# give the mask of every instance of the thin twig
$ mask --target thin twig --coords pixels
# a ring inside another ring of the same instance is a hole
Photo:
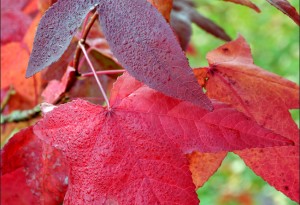
[[[1,113],[1,124],[3,124],[11,122],[15,122],[26,121],[35,117],[39,114],[41,110],[40,109],[40,105],[38,105],[32,109],[28,110],[16,110],[11,113],[8,115],[2,115]]]
[[[112,109],[110,107],[109,101],[105,92],[100,82],[100,80],[99,80],[95,70],[89,58],[85,48],[82,41],[79,41],[78,44],[80,47],[92,71],[97,83],[104,98],[106,102],[108,110]]]
[[[123,73],[126,71],[124,70],[107,70],[105,71],[96,71],[96,74],[99,75],[105,75],[116,74]],[[80,75],[83,77],[87,77],[92,76],[94,75],[92,71],[91,73],[86,73]]]
[[[8,91],[4,97],[4,98],[1,103],[1,112],[3,111],[9,101],[10,97],[16,93],[12,86],[11,85]]]
[[[87,25],[83,33],[82,34],[82,38],[79,40],[84,44],[91,28],[92,28],[92,26],[98,17],[98,13],[96,11],[91,18],[91,19]],[[74,59],[74,65],[75,71],[78,75],[79,74],[78,70],[79,60],[81,54],[81,50],[79,45],[76,49]]]

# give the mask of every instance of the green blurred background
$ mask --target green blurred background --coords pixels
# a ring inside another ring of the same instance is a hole
[[[255,0],[251,1],[261,9],[261,13],[257,13],[253,10],[243,6],[219,0],[194,0],[199,7],[198,11],[223,27],[234,40],[239,34],[243,35],[251,47],[255,64],[263,68],[286,78],[299,84],[299,27],[290,19],[264,0]],[[209,180],[204,186],[197,191],[199,198],[201,198],[201,205],[297,205],[298,203],[294,202],[277,190],[269,185],[262,179],[252,172],[236,154],[229,153],[218,170]],[[197,51],[197,56],[188,55],[191,67],[198,67],[208,65],[205,57],[208,52],[225,43],[193,25],[192,45],[194,45]],[[292,115],[299,127],[299,110],[292,110]],[[299,0],[290,0],[290,2],[299,12]]]

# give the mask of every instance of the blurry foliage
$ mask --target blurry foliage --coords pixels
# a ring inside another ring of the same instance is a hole
[[[290,19],[275,8],[265,1],[252,1],[259,6],[262,12],[258,13],[246,7],[230,3],[217,0],[202,0],[197,2],[199,6],[199,11],[223,27],[230,36],[234,39],[240,34],[242,34],[251,46],[255,64],[270,71],[285,77],[299,84],[299,27]],[[197,48],[198,54],[194,56],[189,56],[191,66],[196,67],[208,65],[205,57],[208,52],[221,45],[225,43],[224,42],[206,33],[195,26],[193,26],[192,44]],[[292,0],[291,3],[297,8],[299,8],[299,1]]]
[[[251,169],[246,166],[241,158],[233,153],[229,153],[218,170],[204,185],[204,186],[197,191],[199,198],[201,198],[201,205],[270,205],[296,205],[299,204],[291,200],[283,194],[274,188],[269,185],[261,178],[256,175]]]
[[[250,44],[255,64],[261,67],[284,77],[299,84],[299,27],[290,19],[275,8],[265,1],[261,1],[257,0],[253,1],[261,10],[260,14],[246,7],[230,3],[217,0],[199,0],[195,1],[199,7],[198,10],[203,14],[223,27],[228,34],[234,39],[240,34],[244,36]],[[238,156],[230,152],[218,170],[209,180],[204,186],[197,191],[202,205],[256,205],[260,204],[269,205],[298,205],[281,193],[272,187],[250,170]],[[193,25],[193,31],[191,44],[195,49],[196,54],[188,54],[190,64],[192,68],[208,65],[205,57],[208,52],[225,43],[224,42],[208,34],[204,31]],[[292,115],[299,127],[299,110],[291,110]],[[289,2],[299,10],[299,1],[292,0]]]

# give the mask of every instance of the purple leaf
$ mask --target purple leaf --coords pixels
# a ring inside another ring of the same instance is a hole
[[[26,73],[26,77],[29,77],[40,71],[58,60],[62,55],[69,45],[73,36],[85,17],[91,9],[93,9],[98,1],[94,0],[85,1],[81,0],[60,0],[47,10],[40,22],[37,31],[34,42],[33,48],[28,65],[28,68]]]
[[[122,65],[130,74],[150,87],[155,89],[169,96],[184,100],[186,100],[210,110],[212,109],[212,104],[202,91],[196,80],[185,56],[171,28],[161,14],[149,3],[145,0],[124,0],[121,2],[109,0],[106,3],[99,7],[100,19],[106,39],[107,39],[114,54]]]
[[[130,74],[150,87],[155,89],[169,96],[188,101],[201,106],[208,110],[212,110],[213,106],[209,99],[206,97],[198,83],[178,42],[172,30],[163,17],[150,3],[145,0],[128,0],[118,1],[108,0],[104,1],[60,0],[49,9],[41,20],[35,40],[26,75],[28,77],[57,61],[68,46],[74,33],[89,11],[95,7],[96,2],[99,2],[98,8],[99,18],[105,35],[111,47],[114,54],[122,65]]]

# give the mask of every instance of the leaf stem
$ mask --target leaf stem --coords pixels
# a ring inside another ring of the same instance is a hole
[[[98,17],[98,13],[96,11],[91,18],[91,19],[87,25],[84,29],[85,29],[81,36],[81,37],[80,41],[84,44],[91,28],[92,28],[92,26]],[[74,59],[74,66],[76,74],[79,75],[78,69],[80,54],[81,56],[81,50],[79,46],[76,49]]]
[[[84,43],[81,39],[78,43],[78,44],[82,51],[85,56],[86,59],[92,71],[97,83],[104,98],[106,102],[108,110],[112,109],[110,107],[109,101],[105,92],[103,88],[95,70],[92,63],[91,62],[89,58],[85,48],[83,44]]]
[[[104,75],[117,74],[125,72],[125,70],[108,70],[104,71],[96,71],[96,74],[99,75]],[[86,73],[80,75],[83,77],[87,77],[95,75],[91,72],[92,73]]]

